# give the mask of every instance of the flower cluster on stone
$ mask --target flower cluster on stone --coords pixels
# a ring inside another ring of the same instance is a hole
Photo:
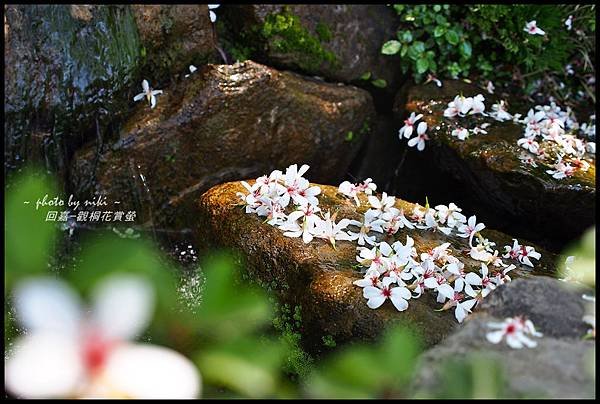
[[[545,171],[554,178],[559,179],[570,177],[577,171],[588,171],[590,167],[588,160],[590,154],[595,154],[595,142],[584,140],[576,135],[576,131],[590,138],[595,138],[595,115],[590,116],[589,122],[579,125],[570,107],[564,111],[552,101],[549,105],[538,105],[528,111],[527,115],[521,119],[521,114],[509,114],[505,100],[492,105],[490,111],[486,112],[485,99],[481,93],[473,97],[458,95],[448,104],[444,111],[443,116],[448,119],[454,120],[456,124],[451,132],[451,136],[461,141],[465,141],[474,135],[487,134],[487,128],[492,124],[485,122],[471,128],[466,127],[457,119],[477,114],[502,122],[509,121],[522,125],[524,129],[523,137],[517,140],[517,145],[524,149],[525,154],[519,157],[522,163],[537,168],[537,162],[542,162],[549,168]],[[404,126],[400,130],[400,137],[410,138],[417,121],[422,118],[422,114],[417,115],[413,112],[404,122]],[[423,150],[425,145],[424,141],[430,139],[425,133],[427,126],[424,122],[417,127],[417,137],[409,140],[409,147],[418,144],[418,150]]]
[[[532,247],[522,246],[515,240],[516,253],[507,253],[501,259],[499,250],[493,249],[496,244],[480,235],[486,225],[478,222],[476,216],[466,217],[455,203],[433,207],[416,205],[410,213],[397,208],[395,197],[382,193],[379,197],[373,194],[377,187],[370,178],[359,184],[353,184],[347,181],[339,185],[338,192],[361,206],[358,196],[362,191],[366,194],[369,205],[361,220],[343,218],[336,222],[336,214],[320,211],[318,196],[322,190],[317,186],[312,186],[303,176],[309,168],[308,164],[298,168],[295,164],[288,167],[285,173],[277,169],[270,174],[259,177],[253,185],[241,181],[248,193],[237,192],[246,213],[253,213],[265,218],[264,222],[280,229],[286,237],[301,237],[306,244],[317,238],[323,239],[335,247],[338,240],[355,242],[357,246],[356,260],[362,268],[363,279],[355,281],[355,285],[363,288],[363,294],[369,308],[376,309],[389,299],[397,310],[403,311],[408,308],[410,300],[419,298],[426,292],[436,294],[437,302],[443,305],[440,310],[454,309],[455,318],[461,323],[476,304],[497,287],[511,280],[508,274],[516,265],[504,263],[503,258],[511,259],[518,263],[532,266],[531,258],[539,259],[540,255]],[[468,239],[469,257],[481,262],[479,272],[465,272],[465,266],[453,253],[449,243],[444,243],[420,254],[416,250],[413,239],[408,234],[404,243],[398,240],[391,243],[386,242],[403,228],[442,233]]]
[[[486,337],[488,341],[494,344],[499,344],[504,338],[508,346],[514,349],[520,349],[524,347],[532,348],[537,346],[537,342],[530,337],[541,337],[544,335],[537,331],[531,321],[520,316],[510,318],[506,318],[502,323],[496,323],[494,322],[488,323],[488,328],[496,330],[487,333]]]

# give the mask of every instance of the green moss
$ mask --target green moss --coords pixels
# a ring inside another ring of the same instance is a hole
[[[298,57],[296,61],[298,67],[309,72],[313,72],[325,62],[335,64],[336,60],[335,55],[331,52],[326,50],[322,47],[321,42],[331,39],[331,33],[327,27],[323,24],[317,25],[317,36],[313,36],[301,23],[298,16],[293,15],[287,9],[282,13],[268,15],[260,31],[261,36],[267,41],[269,47],[273,50],[280,53],[290,53],[294,54]]]
[[[336,343],[333,337],[333,336],[328,334],[328,335],[322,337],[323,344],[325,347],[332,348],[336,347],[337,344]]]
[[[283,370],[293,379],[304,378],[312,371],[314,359],[308,353],[302,349],[301,344],[301,306],[295,306],[292,310],[289,304],[279,304],[275,303],[276,311],[276,315],[273,321],[273,325],[276,331],[280,333],[280,338],[288,347],[288,355],[285,362]]]

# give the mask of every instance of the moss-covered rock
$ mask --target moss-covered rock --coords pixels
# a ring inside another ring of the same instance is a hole
[[[305,245],[301,239],[285,237],[282,231],[267,224],[257,215],[244,213],[235,192],[246,192],[240,182],[232,182],[213,187],[200,198],[193,224],[193,231],[206,247],[226,247],[239,252],[245,259],[245,264],[251,276],[277,294],[285,304],[302,307],[303,338],[308,346],[320,346],[323,342],[323,337],[332,338],[338,343],[375,339],[390,322],[410,325],[421,334],[426,345],[436,344],[458,326],[452,310],[444,312],[433,311],[439,307],[433,294],[427,293],[420,298],[410,301],[408,310],[399,313],[391,304],[385,304],[377,310],[371,310],[367,306],[361,289],[351,283],[363,276],[356,270],[356,242],[338,241],[335,249],[327,242],[316,239]],[[480,268],[480,264],[468,256],[468,243],[465,239],[422,230],[401,229],[393,238],[405,242],[407,234],[413,238],[418,252],[425,252],[444,242],[450,242],[452,253],[463,261],[468,271]],[[357,209],[354,203],[337,193],[337,186],[319,185],[322,191],[319,196],[320,206],[323,211],[337,212],[337,219],[346,218],[359,220],[368,207],[367,199],[362,195],[362,206]],[[534,272],[522,266],[513,271],[515,277],[529,277],[535,274],[553,274],[556,256],[541,249],[542,257]],[[511,237],[486,228],[482,234],[502,246],[511,242]],[[411,212],[415,205],[397,198],[395,206]]]
[[[489,218],[495,226],[515,226],[523,236],[537,242],[550,241],[559,246],[577,237],[595,223],[595,158],[590,155],[588,159],[592,166],[586,172],[579,170],[572,177],[558,180],[545,172],[551,168],[548,161],[537,160],[537,168],[522,162],[521,157],[527,152],[516,143],[523,133],[523,126],[510,122],[499,122],[483,117],[472,117],[470,125],[474,126],[485,121],[492,124],[487,129],[488,134],[479,134],[462,141],[450,135],[456,124],[442,116],[447,104],[457,95],[472,96],[484,92],[477,87],[460,81],[447,80],[441,89],[432,84],[408,86],[398,93],[394,108],[397,118],[403,119],[412,112],[423,113],[428,126],[429,141],[427,147],[433,149],[434,164],[442,171],[466,185],[466,192],[486,209],[495,212],[495,218]],[[495,98],[486,94],[486,105],[489,110]]]
[[[232,28],[238,33],[236,38],[253,58],[287,68],[298,69],[306,73],[318,75],[333,80],[348,82],[358,81],[365,73],[370,73],[371,78],[383,80],[391,87],[398,86],[402,75],[396,59],[380,54],[381,45],[388,38],[395,35],[396,22],[394,11],[383,5],[242,5],[224,9],[224,17]]]
[[[212,30],[206,5],[188,6],[15,5],[5,7],[5,172],[17,167],[23,162],[32,160],[64,173],[73,150],[90,138],[103,138],[109,125],[115,125],[129,113],[133,96],[140,91],[142,76],[155,85],[176,74],[187,73],[187,65],[191,62],[200,63],[209,59],[214,53]]]
[[[349,130],[359,134],[365,122],[374,120],[374,111],[371,96],[365,91],[349,86],[341,86],[304,78],[293,73],[281,72],[249,61],[233,65],[210,65],[164,89],[165,93],[157,96],[157,107],[153,109],[141,102],[134,114],[123,126],[119,139],[99,149],[97,144],[92,144],[76,154],[72,172],[73,186],[79,195],[104,194],[112,201],[119,201],[118,210],[138,210],[138,222],[180,228],[188,227],[195,212],[193,205],[201,193],[219,182],[250,176],[298,161],[313,165],[314,180],[326,182],[340,181],[366,136],[351,142],[344,140]]]

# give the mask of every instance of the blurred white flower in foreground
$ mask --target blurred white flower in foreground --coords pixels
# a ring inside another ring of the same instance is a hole
[[[141,101],[145,96],[153,109],[156,105],[156,95],[164,93],[162,90],[153,90],[149,85],[148,80],[143,80],[142,85],[143,92],[138,94],[134,97],[134,101]]]
[[[536,331],[532,322],[521,317],[517,316],[512,318],[506,318],[504,322],[500,323],[488,323],[488,327],[494,329],[498,329],[497,331],[493,331],[486,334],[487,340],[492,343],[497,344],[505,338],[507,343],[511,348],[518,349],[525,347],[533,348],[537,346],[537,342],[529,338],[529,336],[537,337],[541,337],[544,335]]]
[[[150,283],[134,275],[113,275],[101,282],[93,291],[93,303],[89,309],[83,309],[79,297],[66,283],[52,278],[33,278],[22,283],[15,288],[14,299],[17,318],[28,332],[16,341],[12,350],[5,357],[5,384],[8,391],[15,396],[29,398],[101,398],[194,398],[199,396],[201,389],[201,378],[195,366],[185,357],[170,349],[145,343],[130,342],[145,329],[151,320],[154,304],[154,293]]]

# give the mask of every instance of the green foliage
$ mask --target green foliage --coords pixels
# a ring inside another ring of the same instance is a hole
[[[33,170],[26,170],[16,178],[11,178],[11,184],[5,197],[5,285],[5,295],[17,279],[28,275],[43,274],[48,272],[48,266],[49,252],[55,243],[57,231],[56,222],[46,221],[46,217],[49,211],[62,211],[66,208],[58,206],[37,206],[38,200],[42,200],[47,195],[49,201],[62,196],[58,194],[56,185],[52,179],[45,175]]]
[[[457,78],[475,75],[487,79],[510,79],[516,71],[530,81],[548,72],[562,72],[581,40],[574,31],[567,31],[563,21],[575,11],[567,6],[522,4],[518,5],[400,5],[393,6],[400,18],[400,25],[397,32],[397,37],[384,43],[380,52],[387,55],[399,54],[403,62],[402,68],[405,73],[409,67],[416,82],[421,82],[427,74],[432,74],[440,78]],[[594,12],[593,8],[580,10],[581,17],[575,18],[579,29],[595,33],[595,24],[583,23]],[[535,19],[538,26],[546,32],[546,36],[532,35],[524,31],[525,24]]]
[[[357,345],[346,348],[334,354],[329,358],[316,370],[310,376],[304,386],[305,390],[310,397],[317,398],[372,398],[401,397],[407,394],[407,384],[411,377],[420,348],[414,335],[404,328],[397,327],[388,330],[379,344],[375,345]]]
[[[439,381],[431,390],[423,391],[419,391],[414,394],[416,398],[443,399],[483,399],[506,398],[506,392],[504,387],[505,379],[504,373],[502,369],[496,361],[489,357],[478,355],[479,356],[471,355],[464,359],[458,359],[450,361],[444,364],[439,372]]]

